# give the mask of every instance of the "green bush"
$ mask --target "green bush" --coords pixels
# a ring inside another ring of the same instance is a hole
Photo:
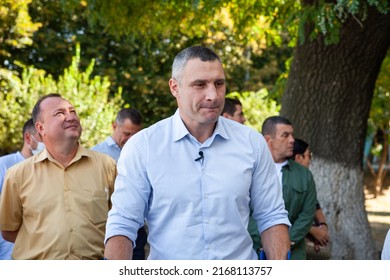
[[[226,95],[226,97],[235,98],[239,99],[242,104],[244,114],[247,120],[245,124],[260,132],[261,132],[261,127],[265,119],[270,116],[279,115],[280,106],[275,100],[268,98],[269,95],[267,89],[263,89],[256,92],[233,92]]]

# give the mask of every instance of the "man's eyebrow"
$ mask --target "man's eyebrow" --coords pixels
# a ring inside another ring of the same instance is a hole
[[[54,114],[56,112],[61,112],[65,110],[66,110],[66,109],[62,107],[57,107],[59,108],[55,108],[52,110]]]
[[[197,79],[192,81],[191,80],[191,84],[196,83],[201,83],[209,81],[206,79]]]
[[[226,79],[222,78],[221,79],[217,79],[213,81],[206,79],[197,79],[190,82],[190,84],[196,83],[211,82],[226,82]]]

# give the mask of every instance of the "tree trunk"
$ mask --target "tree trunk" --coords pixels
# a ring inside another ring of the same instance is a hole
[[[350,18],[340,29],[340,42],[336,45],[326,46],[321,36],[314,41],[307,41],[296,48],[286,88],[283,96],[281,115],[287,117],[293,123],[295,136],[307,140],[314,155],[311,168],[316,182],[319,201],[327,217],[333,242],[333,259],[377,259],[379,255],[375,251],[364,203],[362,161],[363,163],[363,151],[369,113],[376,80],[382,63],[390,44],[390,14],[382,15],[375,9],[369,7],[367,19],[360,25],[355,18]]]

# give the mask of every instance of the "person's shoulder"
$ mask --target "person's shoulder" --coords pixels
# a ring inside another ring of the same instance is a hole
[[[300,176],[304,177],[308,180],[312,180],[313,179],[313,175],[311,171],[311,170],[296,162],[293,159],[289,159],[289,165],[291,170],[297,174],[300,174]]]
[[[106,149],[108,146],[107,139],[103,141],[98,143],[94,146],[90,149],[92,150],[97,151],[107,150]]]
[[[168,129],[172,128],[172,124],[173,116],[169,117],[161,120],[145,128],[138,132],[129,139],[129,141],[131,140],[132,142],[141,140],[142,141],[143,141],[152,137],[161,137],[161,135],[166,133]]]
[[[256,135],[260,135],[260,133],[254,129],[244,124],[242,124],[236,121],[220,116],[218,120],[224,127],[230,130],[234,130],[232,131],[236,133],[238,132],[252,134]]]
[[[303,173],[307,174],[305,173],[310,173],[311,175],[311,171],[307,168],[293,160],[294,159],[290,159],[289,158],[288,163],[291,169],[298,171],[297,172]]]
[[[0,159],[0,165],[8,165],[10,163],[18,162],[18,152],[14,152],[16,153],[13,153],[1,156]]]
[[[219,121],[221,125],[224,128],[231,139],[238,139],[241,141],[248,141],[256,145],[261,142],[265,142],[264,138],[261,133],[250,127],[246,125],[238,123],[238,122],[220,116],[218,121]]]
[[[110,163],[110,162],[114,162],[115,164],[115,160],[110,156],[106,154],[99,151],[93,150],[88,150],[86,149],[85,153],[87,153],[87,155],[96,160],[106,161]]]
[[[91,150],[96,151],[102,148],[102,147],[105,143],[106,142],[102,142],[98,143],[94,146],[91,148]]]
[[[107,171],[111,170],[115,170],[117,165],[116,161],[110,156],[104,153],[96,151],[89,150],[88,152],[92,161],[97,168],[102,168]]]
[[[173,116],[171,116],[160,120],[146,128],[145,128],[139,132],[148,133],[152,132],[156,130],[163,129],[172,124],[173,118]]]
[[[28,171],[28,172],[32,170],[32,166],[34,163],[34,157],[36,157],[36,155],[35,155],[23,160],[19,160],[15,162],[8,168],[7,173],[13,174],[15,174],[11,176],[20,176],[16,174],[22,174],[26,172],[24,171]]]

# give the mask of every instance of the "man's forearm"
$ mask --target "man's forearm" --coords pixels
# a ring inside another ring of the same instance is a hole
[[[124,236],[113,236],[107,240],[105,247],[105,252],[104,257],[109,260],[131,260],[133,256],[133,244],[131,240]]]
[[[271,227],[264,231],[261,235],[262,245],[268,260],[283,260],[287,259],[288,252],[290,249],[290,241],[288,231],[288,226],[282,224]]]

